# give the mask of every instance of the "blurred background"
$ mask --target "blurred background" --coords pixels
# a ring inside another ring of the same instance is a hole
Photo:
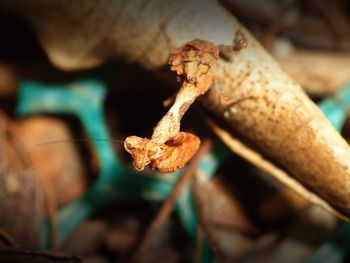
[[[161,77],[134,64],[114,59],[97,68],[69,72],[58,69],[51,64],[28,22],[21,16],[4,7],[0,11],[0,234],[0,262],[87,262],[91,263],[120,262],[348,262],[350,249],[350,225],[324,210],[312,204],[229,150],[204,123],[207,117],[200,105],[195,104],[184,117],[182,130],[192,131],[212,146],[198,157],[198,164],[192,162],[183,170],[170,174],[159,174],[149,169],[139,173],[133,169],[130,158],[123,148],[122,140],[129,135],[150,136],[154,126],[166,111],[162,103],[176,92],[176,88]],[[350,122],[348,118],[348,109],[350,89],[350,6],[348,1],[304,0],[277,0],[259,1],[221,0],[222,4],[240,20],[275,58],[284,70],[301,85],[345,138],[350,141]],[[196,171],[190,174],[191,165]]]

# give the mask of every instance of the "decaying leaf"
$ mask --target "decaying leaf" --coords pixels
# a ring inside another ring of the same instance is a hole
[[[145,1],[120,1],[104,0],[97,7],[94,3],[80,0],[72,2],[60,1],[49,2],[41,0],[32,5],[28,3],[16,8],[22,10],[24,15],[30,20],[51,60],[61,68],[72,69],[91,67],[100,64],[107,58],[121,56],[127,60],[136,62],[146,68],[155,70],[165,65],[171,50],[193,39],[200,39],[212,42],[216,45],[234,46],[234,38],[238,31],[244,36],[246,47],[238,50],[233,49],[225,56],[229,59],[219,59],[215,66],[213,75],[214,85],[202,98],[203,105],[225,121],[228,125],[230,132],[234,131],[246,142],[254,146],[256,150],[280,166],[307,189],[317,195],[327,204],[346,216],[350,216],[350,148],[326,119],[317,107],[305,94],[298,84],[285,74],[278,65],[237,21],[234,17],[215,0],[199,1],[184,0],[174,1],[149,0]],[[12,1],[5,4],[15,9],[17,1]],[[222,103],[221,96],[226,97],[229,104]]]
[[[200,141],[198,137],[190,133],[180,132],[175,136],[170,139],[163,144],[156,143],[149,139],[132,136],[127,137],[125,141],[125,149],[132,155],[134,167],[140,171],[149,163],[151,168],[160,172],[165,173],[172,172],[182,168],[192,157],[199,147]]]
[[[146,165],[150,164],[152,169],[162,172],[172,172],[182,168],[192,157],[199,147],[200,141],[198,137],[190,133],[180,132],[181,119],[190,106],[198,96],[204,94],[209,88],[212,83],[212,68],[218,57],[218,50],[212,43],[199,40],[194,40],[173,51],[170,55],[169,63],[171,66],[171,70],[176,71],[178,78],[181,83],[181,88],[177,94],[173,105],[165,115],[158,123],[154,129],[151,139],[130,136],[125,139],[124,148],[132,155],[134,167],[139,171],[143,170]]]

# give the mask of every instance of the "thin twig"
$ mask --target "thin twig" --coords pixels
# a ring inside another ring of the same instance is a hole
[[[221,262],[229,262],[227,258],[220,249],[211,232],[209,228],[208,219],[207,215],[206,215],[203,203],[200,199],[199,189],[199,185],[201,174],[197,171],[194,178],[194,183],[192,186],[196,207],[198,212],[199,222],[210,244],[210,246],[213,251],[215,255],[217,255]]]
[[[160,210],[147,230],[135,253],[131,258],[130,262],[139,262],[146,250],[152,240],[158,231],[169,216],[172,211],[177,199],[181,193],[184,187],[192,178],[202,157],[210,150],[211,146],[211,140],[207,139],[203,141],[203,142],[199,150],[191,162],[188,168],[181,178],[177,182],[172,191]]]
[[[302,197],[309,201],[322,207],[327,211],[348,222],[350,222],[348,218],[336,210],[329,204],[324,200],[303,186],[302,184],[292,177],[289,176],[286,172],[264,157],[262,155],[228,132],[221,127],[211,119],[208,119],[208,124],[223,142],[235,153],[239,156],[243,158],[258,168],[267,173],[283,184],[291,189]]]
[[[124,140],[113,139],[107,138],[109,139],[68,139],[56,140],[52,140],[50,141],[37,143],[36,146],[41,146],[53,144],[66,143],[73,143],[88,142],[92,141],[103,142],[122,143],[124,143]]]
[[[8,232],[1,228],[0,229],[0,240],[2,240],[2,242],[9,246],[13,247],[15,246],[19,246],[19,244],[14,237],[11,236]]]

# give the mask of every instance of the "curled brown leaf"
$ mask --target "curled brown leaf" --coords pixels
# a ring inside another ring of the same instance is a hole
[[[125,149],[132,155],[134,167],[139,171],[143,170],[146,165],[150,164],[151,168],[160,172],[172,172],[182,168],[191,158],[198,149],[200,142],[198,137],[190,133],[180,132],[181,120],[185,113],[198,96],[204,94],[209,88],[212,83],[213,76],[211,70],[213,66],[218,58],[218,50],[214,44],[204,41],[196,39],[173,51],[170,55],[169,63],[171,66],[171,70],[176,71],[181,87],[177,94],[173,105],[165,115],[158,123],[154,129],[151,139],[143,138],[136,136],[130,136],[126,138],[124,145]]]

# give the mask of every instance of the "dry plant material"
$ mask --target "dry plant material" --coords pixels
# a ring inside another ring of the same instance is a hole
[[[219,2],[214,0],[198,1],[181,0],[173,1],[150,0],[146,1],[106,0],[97,5],[92,1],[75,0],[63,5],[61,1],[53,1],[48,4],[46,0],[39,0],[34,3],[15,0],[1,1],[1,5],[19,13],[29,20],[49,58],[55,65],[68,70],[92,67],[117,56],[139,64],[145,68],[155,70],[165,65],[171,51],[193,39],[201,39],[212,42],[216,45],[231,45],[236,34],[239,30],[246,42],[246,48],[226,52],[227,60],[221,58],[216,62],[213,72],[213,87],[200,99],[204,106],[226,122],[228,131],[237,134],[262,155],[277,164],[285,174],[294,177],[289,181],[296,181],[325,204],[348,216],[350,215],[350,148],[317,107],[305,94],[299,85],[283,72],[279,66],[251,35]],[[219,99],[220,95],[230,103],[223,105]],[[165,144],[165,140],[157,143]]]
[[[135,136],[130,136],[126,138],[124,145],[125,149],[132,155],[134,168],[139,171],[143,170],[145,166],[149,164],[152,169],[164,173],[172,172],[182,168],[192,157],[197,150],[200,144],[200,139],[196,136],[190,133],[183,132],[179,132],[176,136],[171,138],[163,144],[153,142],[152,139],[142,138]]]
[[[158,123],[154,129],[151,139],[134,136],[130,136],[125,139],[124,148],[132,155],[134,167],[141,172],[148,163],[151,168],[160,172],[165,173],[172,172],[182,168],[192,157],[198,149],[201,140],[196,136],[190,133],[184,132],[180,132],[181,119],[190,106],[195,100],[199,96],[205,93],[209,88],[213,80],[212,68],[218,58],[218,50],[212,43],[196,39],[173,51],[170,55],[169,63],[171,66],[171,70],[176,71],[181,87],[175,98],[175,102],[166,114]]]
[[[296,194],[305,199],[305,205],[307,204],[307,200],[322,207],[323,208],[328,211],[344,220],[348,220],[348,218],[346,217],[337,210],[336,210],[321,198],[317,195],[310,191],[306,188],[300,183],[274,164],[269,160],[265,158],[259,153],[223,129],[210,119],[209,124],[213,129],[214,131],[232,151],[263,171],[264,171],[283,184],[293,190]],[[293,195],[293,191],[288,194]],[[294,196],[295,200],[299,197]],[[300,202],[303,203],[303,201],[299,199]]]

